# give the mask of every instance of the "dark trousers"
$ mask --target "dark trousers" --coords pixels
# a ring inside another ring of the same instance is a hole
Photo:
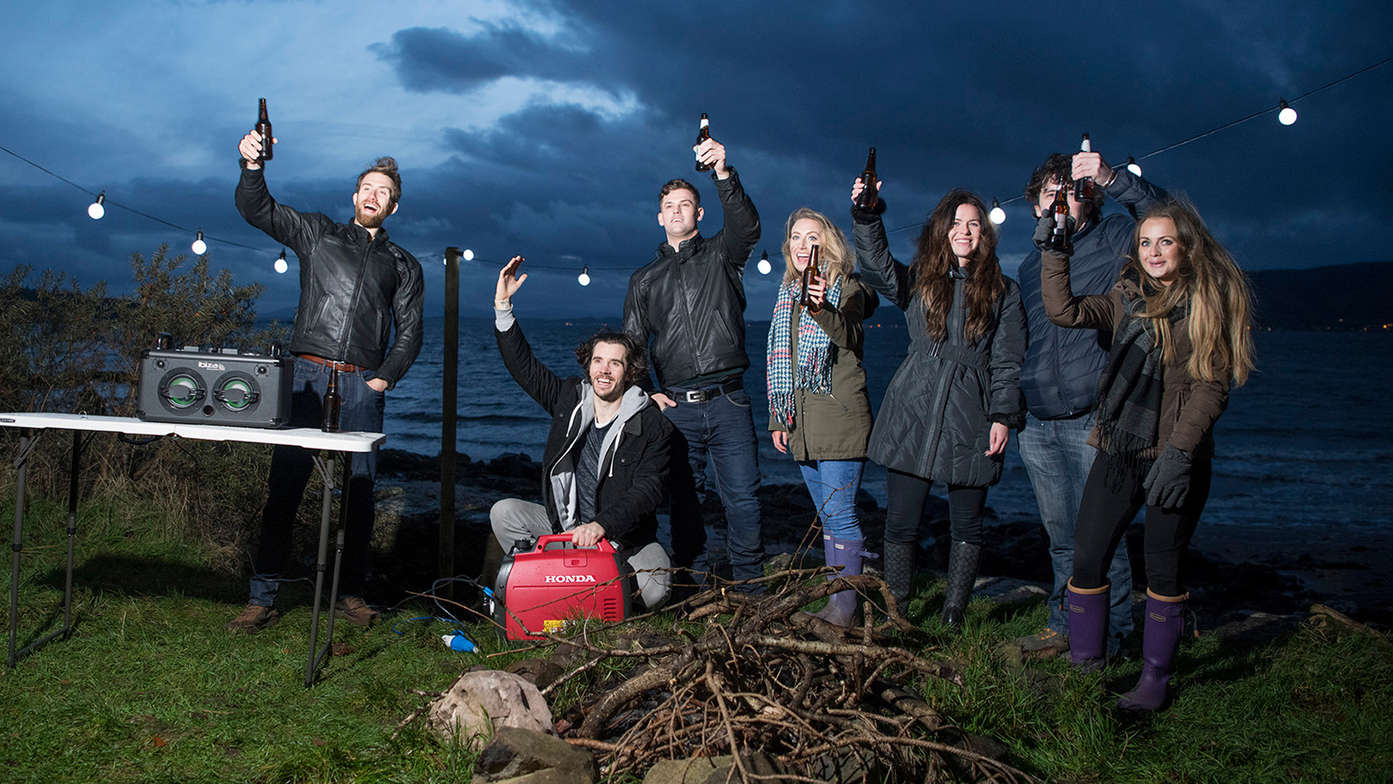
[[[887,473],[887,506],[884,538],[887,542],[902,543],[916,543],[924,506],[932,483],[930,479],[889,469]],[[987,491],[986,487],[971,487],[949,484],[948,489],[950,533],[953,540],[981,546],[983,540],[981,523]]]
[[[262,519],[260,544],[253,563],[254,572],[251,582],[251,603],[272,607],[292,544],[292,527],[313,467],[312,452],[298,447],[277,446],[273,452],[268,482],[268,496]],[[343,498],[348,512],[340,587],[340,595],[359,595],[369,564],[371,534],[374,522],[374,489],[377,449],[367,453],[352,453],[351,478]],[[340,429],[346,432],[382,432],[386,395],[367,386],[371,372],[357,373],[339,372],[339,393],[342,398]],[[320,427],[322,420],[322,399],[328,383],[330,369],[299,357],[295,358],[291,427]]]
[[[1085,589],[1101,587],[1105,583],[1108,565],[1129,524],[1145,502],[1144,478],[1152,465],[1148,462],[1133,466],[1105,453],[1100,453],[1092,466],[1085,487],[1076,528],[1073,581],[1076,588]],[[1182,560],[1208,497],[1212,475],[1212,453],[1200,449],[1193,457],[1190,488],[1185,502],[1180,509],[1146,508],[1144,551],[1148,587],[1155,593],[1167,596],[1179,596],[1185,592],[1182,570]]]

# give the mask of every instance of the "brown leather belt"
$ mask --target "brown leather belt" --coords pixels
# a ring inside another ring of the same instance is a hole
[[[304,354],[297,354],[297,356],[317,364],[327,367],[336,368],[342,372],[356,373],[366,369],[360,366],[345,362],[330,360],[316,355]]]

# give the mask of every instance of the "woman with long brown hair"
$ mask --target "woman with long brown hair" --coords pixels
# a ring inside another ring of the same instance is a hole
[[[902,610],[909,597],[923,509],[932,480],[947,484],[950,524],[949,570],[942,619],[947,626],[959,626],[975,580],[983,541],[981,520],[988,488],[1000,479],[1009,432],[1024,425],[1025,407],[1018,380],[1026,343],[1026,319],[1016,282],[1003,275],[996,253],[997,236],[980,197],[956,188],[942,199],[923,226],[912,266],[899,262],[891,255],[881,215],[886,207],[882,199],[869,211],[853,206],[857,255],[865,282],[904,311],[911,341],[908,353],[889,384],[871,436],[868,456],[888,469],[884,556],[884,576]],[[863,186],[859,178],[852,188],[853,205]]]
[[[771,439],[776,450],[794,457],[822,522],[825,562],[844,576],[860,575],[864,542],[854,499],[861,483],[872,419],[864,369],[862,320],[874,311],[879,299],[853,272],[854,260],[841,231],[823,214],[805,207],[795,210],[788,218],[783,249],[786,267],[772,313],[767,352],[767,372]],[[840,626],[849,626],[856,611],[856,592],[844,591],[832,594],[818,617]],[[803,274],[816,247],[820,275],[812,275],[807,285],[808,308],[803,306]]]
[[[1186,592],[1181,568],[1184,554],[1209,494],[1214,449],[1213,426],[1226,407],[1231,384],[1243,384],[1254,367],[1249,288],[1242,271],[1189,204],[1171,200],[1147,211],[1135,230],[1132,256],[1113,289],[1106,295],[1074,296],[1070,286],[1069,253],[1047,249],[1050,227],[1044,218],[1034,237],[1042,252],[1042,294],[1047,315],[1060,326],[1112,330],[1108,363],[1100,379],[1096,423],[1089,440],[1099,451],[1086,483],[1077,521],[1074,569],[1068,588],[1071,659],[1080,668],[1095,669],[1103,665],[1110,589],[1104,573],[1118,542],[1142,505],[1146,504],[1145,541],[1147,593],[1142,672],[1137,686],[1119,699],[1119,708],[1155,712],[1165,703],[1182,627]]]

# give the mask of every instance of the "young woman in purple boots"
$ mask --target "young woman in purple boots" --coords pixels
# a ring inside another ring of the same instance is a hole
[[[1108,295],[1074,296],[1070,287],[1069,248],[1050,249],[1051,217],[1042,218],[1034,237],[1043,254],[1042,293],[1047,315],[1060,326],[1112,330],[1109,360],[1099,382],[1099,402],[1090,441],[1099,451],[1086,483],[1077,523],[1073,577],[1068,586],[1071,659],[1076,666],[1090,670],[1102,666],[1109,606],[1108,563],[1129,522],[1145,503],[1145,553],[1147,593],[1142,672],[1138,685],[1119,699],[1120,709],[1155,712],[1165,704],[1188,598],[1181,569],[1183,557],[1210,491],[1214,423],[1225,409],[1231,385],[1244,383],[1254,367],[1249,287],[1240,269],[1190,205],[1173,201],[1149,209],[1135,230],[1134,254]]]
[[[852,273],[854,261],[841,232],[821,213],[802,207],[788,217],[783,250],[786,266],[771,318],[767,355],[769,427],[774,448],[796,459],[822,523],[825,562],[846,577],[862,574],[863,538],[855,504],[872,423],[864,369],[862,320],[875,310],[879,298]],[[850,626],[856,610],[855,591],[835,592],[818,616],[838,626]],[[820,275],[812,277],[806,289],[810,306],[804,308],[802,277],[816,245]]]

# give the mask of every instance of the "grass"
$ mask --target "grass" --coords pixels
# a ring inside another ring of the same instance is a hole
[[[398,612],[371,630],[336,624],[338,651],[312,690],[302,687],[310,624],[309,589],[287,586],[288,610],[279,624],[254,636],[228,634],[222,627],[245,602],[245,582],[210,562],[213,554],[162,533],[178,527],[151,518],[138,502],[108,501],[85,505],[80,520],[73,637],[52,642],[0,676],[0,782],[86,782],[241,781],[264,782],[467,782],[476,750],[433,738],[417,720],[392,737],[398,722],[426,700],[415,691],[442,691],[466,668],[485,660],[494,667],[518,654],[492,658],[449,651],[438,642],[445,625],[406,622],[415,611]],[[1170,709],[1149,720],[1128,723],[1110,709],[1117,693],[1130,687],[1141,667],[1135,659],[1113,665],[1099,675],[1079,675],[1061,659],[1017,665],[998,653],[1001,643],[1038,629],[1046,614],[1042,603],[1007,608],[982,600],[972,603],[962,635],[942,638],[945,653],[963,670],[964,687],[924,683],[921,691],[964,730],[1003,742],[1011,762],[1050,782],[1382,782],[1393,776],[1393,648],[1372,634],[1306,623],[1270,642],[1237,642],[1210,634],[1186,642],[1180,653],[1179,697]],[[64,508],[40,498],[29,505],[20,592],[20,645],[60,625]],[[932,634],[942,585],[926,583],[914,607]],[[498,649],[493,635],[477,628],[471,636],[490,652]],[[557,699],[574,700],[579,691],[568,685]],[[8,500],[0,512],[13,519]]]

